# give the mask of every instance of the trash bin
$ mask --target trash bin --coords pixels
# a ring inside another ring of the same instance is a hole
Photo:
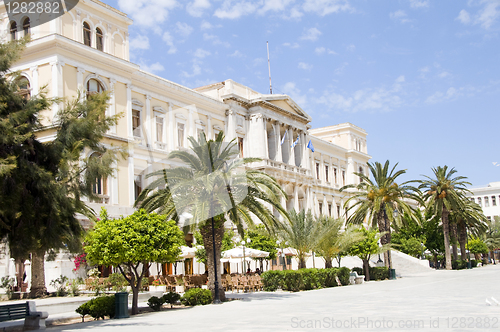
[[[129,318],[128,307],[128,292],[117,292],[115,295],[115,319],[128,318]]]
[[[395,269],[390,269],[390,274],[389,279],[391,280],[395,280],[396,278],[396,274]]]

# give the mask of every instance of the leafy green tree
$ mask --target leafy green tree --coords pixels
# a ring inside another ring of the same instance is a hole
[[[81,243],[82,228],[76,217],[77,212],[92,218],[94,212],[87,207],[82,198],[86,196],[94,199],[92,188],[98,178],[112,175],[112,165],[118,158],[118,150],[106,147],[100,143],[104,135],[111,125],[115,124],[118,117],[106,117],[105,113],[109,97],[106,93],[95,95],[81,102],[77,99],[67,102],[57,116],[55,138],[47,142],[41,142],[37,136],[42,128],[40,121],[41,112],[48,109],[55,102],[63,102],[58,99],[48,99],[43,88],[38,95],[25,98],[18,92],[17,79],[18,73],[11,73],[9,69],[13,62],[17,60],[24,48],[27,39],[20,42],[15,41],[0,45],[0,136],[0,180],[2,184],[0,192],[0,236],[6,240],[9,246],[11,255],[16,261],[22,263],[32,253],[32,280],[31,295],[35,297],[45,294],[44,253],[51,249],[68,248],[75,251]],[[86,151],[94,151],[98,157],[80,159]]]
[[[481,254],[487,254],[489,250],[488,251],[488,247],[485,242],[481,239],[477,237],[471,237],[468,242],[467,247],[467,248],[470,252],[474,254],[476,260],[480,260],[481,258]]]
[[[277,257],[277,246],[276,239],[270,235],[264,225],[256,225],[255,227],[247,230],[247,234],[245,238],[249,238],[251,241],[246,245],[250,248],[259,250],[269,252],[269,256],[264,258],[256,258],[260,263],[260,270],[263,271],[263,260],[276,259]]]
[[[138,293],[141,288],[142,279],[148,270],[152,262],[165,263],[175,261],[181,252],[180,247],[184,242],[184,234],[172,220],[167,221],[165,217],[152,212],[148,214],[145,210],[141,209],[129,216],[116,219],[109,219],[104,208],[101,212],[101,220],[97,222],[94,228],[86,235],[84,249],[87,254],[87,259],[95,264],[117,267],[129,284],[133,292],[132,314],[138,314]]]
[[[318,229],[317,231],[317,243],[314,249],[325,261],[325,268],[331,268],[333,259],[338,257],[338,255],[345,251],[354,243],[361,240],[362,236],[358,231],[357,233],[355,226],[350,225],[343,231],[344,220],[340,218],[337,219],[323,216],[316,221]]]
[[[361,178],[361,182],[357,185],[352,184],[344,186],[340,190],[341,192],[351,188],[357,189],[344,205],[346,212],[349,216],[346,222],[359,225],[366,221],[373,227],[377,226],[380,232],[384,234],[381,240],[382,245],[391,243],[391,225],[398,225],[402,223],[402,214],[413,215],[413,210],[407,200],[421,201],[417,194],[418,190],[408,184],[414,181],[404,182],[398,185],[396,181],[398,177],[406,173],[406,170],[400,170],[396,171],[397,163],[390,169],[388,159],[383,166],[379,161],[373,164],[367,163],[371,173],[373,181],[366,175],[362,173],[354,173]],[[391,265],[390,253],[388,250],[384,255],[384,259],[386,267]]]
[[[404,213],[402,225],[394,227],[394,231],[392,235],[392,244],[400,251],[415,257],[421,257],[422,253],[425,249],[422,245],[426,240],[423,226],[424,218],[421,211],[417,210],[411,217]]]
[[[283,229],[280,234],[280,236],[284,242],[288,242],[289,246],[297,250],[298,269],[306,268],[306,255],[314,249],[318,241],[317,231],[319,230],[310,209],[307,213],[303,208],[298,214],[295,210],[289,211],[289,220],[285,220],[282,227]]]
[[[357,230],[360,234],[363,239],[360,241],[352,245],[348,251],[351,256],[356,256],[360,258],[363,262],[363,267],[365,275],[365,280],[368,281],[370,280],[369,267],[369,260],[372,255],[382,253],[388,249],[388,245],[384,245],[379,248],[378,242],[384,234],[379,233],[377,229],[374,228],[370,229],[366,229],[363,225],[362,228]]]
[[[446,269],[452,270],[450,246],[450,236],[449,217],[451,212],[454,211],[457,213],[465,209],[465,201],[468,200],[464,195],[469,190],[465,187],[471,183],[464,181],[467,177],[459,176],[454,177],[456,170],[453,168],[448,171],[448,166],[433,168],[434,178],[426,176],[426,180],[419,180],[420,185],[419,189],[424,190],[422,198],[426,203],[426,208],[431,214],[440,216],[443,230],[445,253]]]
[[[443,230],[440,224],[440,216],[432,216],[428,211],[425,215],[425,219],[422,219],[420,223],[422,226],[425,237],[425,241],[424,243],[426,250],[430,251],[433,256],[434,264],[435,267],[438,267],[438,256],[443,256],[445,251],[444,246],[444,241]]]
[[[196,244],[203,247],[197,249],[195,253],[195,257],[196,257],[198,261],[203,262],[201,263],[206,264],[207,260],[206,251],[204,245],[203,238],[200,232],[197,231],[193,234],[196,240]],[[222,241],[221,252],[234,248],[235,244],[233,240],[235,233],[230,229],[225,229]]]
[[[274,178],[264,172],[246,167],[249,163],[261,160],[257,158],[238,158],[239,151],[234,140],[228,143],[224,141],[224,136],[221,131],[214,140],[207,140],[205,134],[201,133],[197,140],[193,137],[188,137],[191,147],[189,151],[174,151],[169,154],[169,159],[179,161],[186,165],[153,172],[147,176],[154,179],[148,187],[142,191],[136,203],[148,211],[155,211],[179,222],[180,215],[189,213],[192,217],[190,227],[193,231],[196,224],[200,231],[207,254],[207,265],[209,276],[208,288],[215,292],[215,281],[214,266],[220,266],[220,255],[225,221],[229,220],[237,227],[239,234],[243,236],[243,228],[254,224],[254,218],[262,222],[270,230],[279,227],[279,221],[269,208],[274,208],[287,219],[287,214],[280,203],[282,197],[286,197],[286,194]],[[225,293],[220,291],[220,299],[225,300]],[[222,272],[217,268],[218,281]],[[215,232],[214,241],[211,235]]]

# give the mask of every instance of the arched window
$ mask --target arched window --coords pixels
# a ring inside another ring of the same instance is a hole
[[[88,46],[91,46],[91,30],[89,24],[86,22],[83,23],[83,28],[84,44]]]
[[[96,28],[96,48],[101,51],[103,51],[103,34],[100,28]]]
[[[28,100],[30,99],[30,95],[31,89],[29,80],[25,77],[22,77],[17,80],[17,84],[19,89],[19,94]]]
[[[10,27],[11,40],[16,40],[17,30],[17,24],[14,20],[14,22],[11,22]]]
[[[109,201],[108,190],[107,182],[107,178],[104,178],[100,176],[95,179],[95,180],[92,184],[92,193],[98,197],[92,199],[93,202],[98,203],[108,203]],[[89,157],[92,158],[100,158],[100,155],[98,153],[94,153]]]
[[[23,22],[23,26],[24,36],[27,36],[30,32],[30,18],[25,18]]]
[[[103,92],[105,90],[103,86],[98,80],[94,79],[89,79],[87,83],[87,88],[86,86],[87,92],[87,97],[94,94]]]

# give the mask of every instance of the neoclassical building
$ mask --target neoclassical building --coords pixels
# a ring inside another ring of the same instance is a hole
[[[43,86],[50,97],[77,98],[79,91],[83,92],[80,97],[105,90],[112,92],[108,111],[109,115],[121,114],[119,121],[106,135],[104,144],[127,147],[129,154],[128,158],[117,162],[113,176],[98,183],[94,188],[100,199],[88,203],[96,212],[104,205],[112,217],[131,214],[135,199],[147,183],[144,175],[152,170],[167,166],[165,159],[170,151],[188,148],[187,136],[194,136],[203,130],[210,139],[223,130],[227,140],[236,140],[242,156],[259,157],[262,161],[252,166],[273,175],[288,193],[288,201],[282,203],[289,209],[311,209],[316,215],[321,214],[337,217],[342,215],[342,206],[349,193],[340,193],[339,188],[346,184],[360,183],[354,172],[368,173],[366,164],[370,157],[367,150],[367,132],[349,122],[311,130],[311,117],[287,95],[263,94],[230,80],[194,89],[189,88],[142,70],[140,66],[129,61],[129,41],[128,26],[133,23],[125,14],[97,0],[85,0],[61,16],[42,24],[37,24],[37,16],[19,14],[12,19],[7,15],[4,3],[0,4],[0,24],[5,32],[0,36],[6,41],[30,34],[32,39],[22,57],[12,69],[22,71],[23,91],[32,95],[38,94]],[[57,112],[62,105],[55,105],[43,115],[45,128],[40,134],[41,140],[52,140],[57,130]],[[84,157],[91,156],[93,151],[89,151]],[[309,141],[313,147],[314,152],[308,147]]]

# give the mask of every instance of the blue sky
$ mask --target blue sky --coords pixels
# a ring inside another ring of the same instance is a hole
[[[500,180],[500,154],[497,135],[500,124],[500,49],[499,45],[500,19],[500,0],[459,1],[455,0],[397,0],[391,1],[351,0],[200,0],[188,1],[166,0],[103,0],[108,4],[126,13],[134,22],[130,29],[131,60],[146,70],[191,88],[231,78],[262,93],[269,92],[266,40],[269,44],[273,92],[289,94],[313,119],[313,128],[347,122],[360,126],[368,132],[368,149],[373,161],[399,163],[400,168],[408,169],[405,180],[421,178],[421,174],[432,175],[431,167],[446,165],[456,168],[459,175],[467,176],[474,186]]]

